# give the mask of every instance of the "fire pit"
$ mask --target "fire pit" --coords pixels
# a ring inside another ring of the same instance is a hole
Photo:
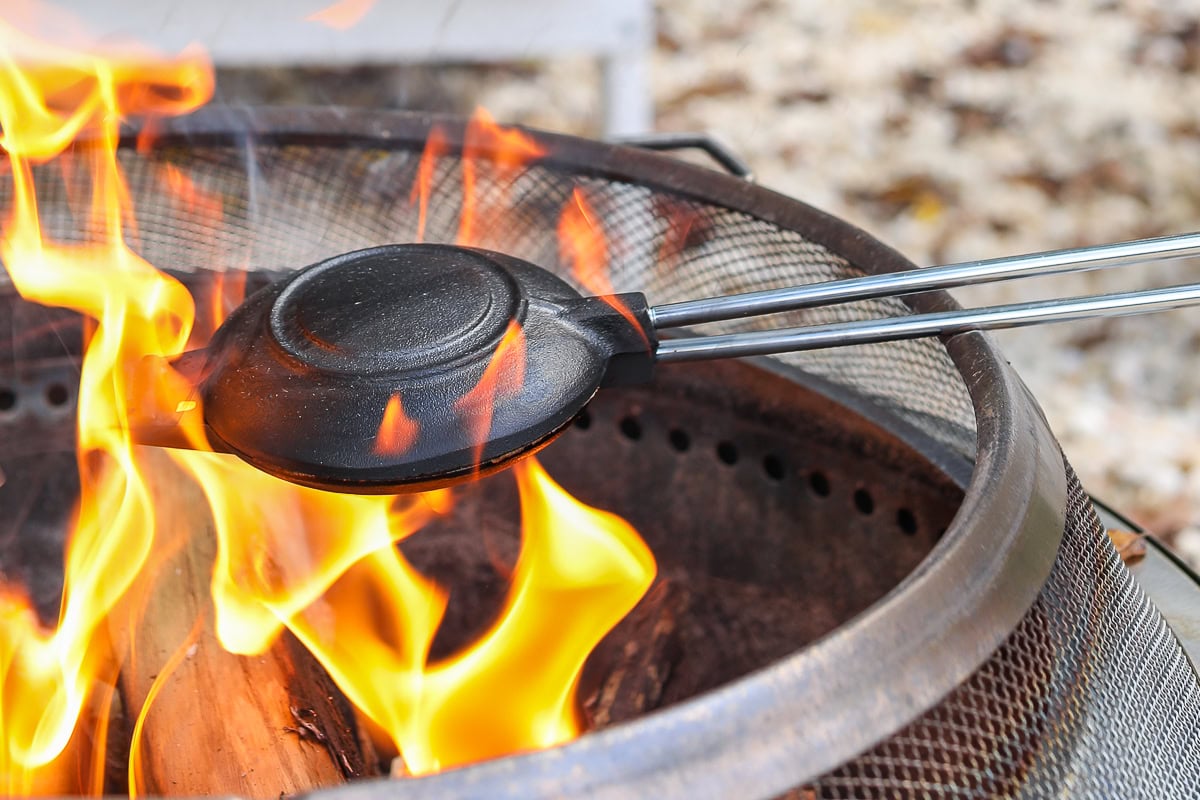
[[[547,471],[581,502],[622,516],[642,535],[657,562],[656,586],[592,654],[577,686],[588,734],[569,744],[392,782],[361,781],[328,791],[329,796],[477,796],[964,797],[1002,794],[1185,797],[1200,783],[1200,683],[1176,639],[1126,570],[1032,400],[984,335],[967,335],[734,362],[663,367],[648,386],[601,393],[541,457]],[[128,141],[120,154],[139,224],[131,243],[143,258],[179,276],[202,308],[223,307],[280,274],[338,254],[390,242],[462,240],[463,197],[489,212],[476,215],[471,243],[537,264],[590,291],[596,278],[559,246],[563,207],[580,191],[599,222],[613,291],[642,291],[659,303],[910,267],[902,257],[842,222],[745,181],[630,148],[537,133],[541,153],[514,171],[495,142],[473,140],[462,122],[417,116],[326,111],[203,112]],[[77,484],[73,433],[81,318],[22,301],[9,291],[0,303],[5,358],[0,369],[1,544],[6,578],[26,583],[44,620],[56,616],[62,539]],[[450,602],[430,656],[447,657],[486,628],[500,608],[518,540],[516,490],[507,474],[473,483],[452,506],[398,546],[415,568],[449,588]],[[790,324],[817,323],[952,308],[946,294],[929,294],[788,313]],[[51,236],[69,243],[94,234],[70,212],[71,170],[39,183],[41,214]],[[337,713],[295,708],[296,726],[334,753],[334,734],[306,716]],[[188,182],[191,200],[161,178],[166,170]],[[343,776],[372,774],[363,763],[340,765]],[[761,320],[715,325],[714,330],[752,329]]]

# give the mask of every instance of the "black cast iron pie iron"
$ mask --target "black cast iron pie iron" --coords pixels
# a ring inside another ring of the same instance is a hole
[[[1021,277],[1100,268],[1200,254],[1200,233],[972,262],[649,307],[643,294],[585,297],[548,270],[501,253],[444,244],[395,244],[339,255],[302,270],[252,295],[214,334],[208,348],[183,355],[173,366],[192,381],[199,407],[212,449],[234,453],[265,472],[310,487],[357,493],[397,493],[433,489],[488,474],[540,449],[562,431],[601,386],[648,381],[656,363],[768,354],[1162,310],[1200,303],[1200,285],[1196,285],[849,322],[658,341],[659,329]],[[132,421],[134,439],[143,444],[183,447],[179,413],[166,421],[151,411]]]
[[[425,490],[490,472],[540,448],[566,426],[606,379],[648,379],[654,344],[643,298],[637,294],[618,298],[639,324],[637,329],[599,297],[585,297],[547,271],[498,253],[449,245],[411,244],[378,247],[338,256],[304,269],[254,294],[223,323],[205,350],[184,355],[178,367],[196,377],[208,435],[214,449],[231,451],[267,473],[307,486],[365,493]]]

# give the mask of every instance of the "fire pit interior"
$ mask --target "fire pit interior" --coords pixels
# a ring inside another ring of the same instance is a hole
[[[943,535],[962,498],[962,486],[894,430],[904,426],[890,418],[891,430],[831,399],[837,388],[787,367],[731,362],[664,369],[652,385],[599,395],[564,436],[541,454],[548,471],[578,499],[626,518],[642,534],[658,559],[660,588],[630,621],[662,613],[675,628],[651,667],[667,671],[636,713],[689,697],[776,660],[849,620],[899,583]],[[8,448],[0,465],[9,480],[1,489],[5,575],[31,586],[44,621],[54,620],[61,588],[61,548],[78,485],[73,459],[69,355],[61,346],[80,337],[80,318],[26,304],[8,295],[2,309],[4,330],[41,332],[38,338],[4,342],[19,368],[0,373],[14,400],[2,418]],[[520,512],[512,478],[501,474],[466,488],[452,511],[400,545],[413,564],[451,589],[452,600],[432,655],[446,656],[486,628],[499,608],[519,539]],[[69,398],[57,406],[49,400],[61,385]],[[57,355],[34,356],[42,348]]]
[[[651,385],[601,392],[540,457],[549,474],[579,500],[627,519],[657,560],[657,578],[640,603],[594,650],[579,680],[576,701],[588,735],[564,747],[464,767],[435,776],[340,789],[381,797],[426,791],[518,797],[593,789],[685,795],[694,790],[766,797],[799,786],[799,797],[885,796],[899,785],[915,795],[942,780],[935,797],[1063,784],[1066,772],[1031,769],[1041,751],[1066,746],[1057,726],[1083,707],[1122,721],[1126,745],[1152,733],[1129,721],[1154,708],[1178,727],[1200,713],[1200,689],[1168,632],[1125,574],[1026,395],[983,339],[971,334],[953,342],[913,341],[752,361],[663,366]],[[644,291],[655,303],[758,289],[904,267],[899,256],[837,221],[743,182],[654,155],[561,137],[538,137],[545,150],[513,169],[503,139],[459,122],[398,115],[276,110],[250,115],[219,111],[164,125],[140,140],[132,134],[120,154],[138,223],[128,240],[141,257],[179,277],[196,300],[199,345],[234,304],[273,278],[336,254],[391,242],[462,242],[466,203],[474,204],[469,243],[534,262],[586,291]],[[7,582],[25,584],[45,623],[58,615],[63,540],[78,484],[73,437],[82,318],[25,302],[8,290],[0,304],[0,470],[0,562]],[[450,592],[430,659],[449,658],[495,622],[517,559],[520,512],[513,477],[500,473],[457,491],[455,502],[397,544],[410,564]],[[391,753],[358,748],[371,728],[343,709],[292,708],[288,736],[335,753],[324,713],[340,717],[358,758],[335,765],[335,780],[375,775]],[[99,233],[74,205],[81,170],[39,167],[39,202],[48,237],[83,242]],[[1178,691],[1169,702],[1142,682],[1118,699],[1088,677],[1128,662],[1113,628],[1143,633],[1154,652],[1152,672]],[[564,213],[581,194],[602,231],[600,267],[588,268],[560,239]],[[202,791],[203,770],[183,756],[170,776],[168,756],[144,758],[140,780],[149,792]],[[892,298],[781,315],[789,325],[911,313],[910,304]],[[110,727],[114,749],[187,727],[132,728],[138,710],[130,705]],[[1090,733],[1081,737],[1081,760],[1117,758]],[[125,765],[118,756],[104,787],[122,791]],[[921,310],[945,308],[947,297],[933,294],[912,301]],[[749,330],[775,319],[712,325],[713,330]],[[183,647],[171,670],[196,654]],[[259,791],[233,783],[220,791]],[[366,605],[361,615],[392,613]]]
[[[899,419],[856,400],[833,384],[793,368],[765,361],[683,365],[661,371],[652,385],[600,394],[541,458],[551,474],[581,501],[622,515],[643,535],[659,562],[659,582],[639,607],[598,648],[584,673],[579,694],[587,720],[595,728],[614,724],[712,689],[785,656],[846,622],[897,585],[942,537],[962,498],[962,468],[954,479],[917,448],[920,444],[950,463],[954,455]],[[0,374],[9,405],[0,415],[7,447],[0,465],[9,480],[0,489],[6,578],[29,586],[45,623],[55,620],[62,588],[61,553],[78,487],[73,445],[76,368],[83,323],[79,315],[29,304],[9,292],[0,306],[0,328],[14,333],[4,344],[10,367]],[[463,488],[452,511],[400,545],[411,564],[450,589],[451,601],[431,653],[433,659],[449,656],[484,631],[500,610],[519,544],[520,514],[515,483],[503,474]],[[200,303],[215,301],[231,280],[251,291],[275,274],[198,271],[180,275]]]

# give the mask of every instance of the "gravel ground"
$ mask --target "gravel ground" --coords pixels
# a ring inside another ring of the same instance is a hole
[[[844,217],[925,265],[1200,229],[1200,10],[1192,0],[844,0],[659,0],[653,77],[658,129],[714,131],[750,162],[762,183]],[[1149,317],[999,334],[1001,345],[1040,401],[1087,488],[1169,539],[1200,565],[1200,310]],[[499,69],[369,70],[343,75],[358,93],[337,92],[337,102],[463,110],[478,101],[504,120],[587,134],[598,131],[598,74],[594,63],[580,59]],[[1200,264],[1194,262],[974,289],[957,293],[963,303],[976,304],[1199,280]],[[295,99],[295,81],[228,72],[217,82],[227,100]]]

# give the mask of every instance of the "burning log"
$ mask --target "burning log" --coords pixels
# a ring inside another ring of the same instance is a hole
[[[663,579],[654,586],[641,602],[600,644],[589,659],[581,679],[583,712],[589,729],[597,729],[631,719],[660,706],[665,687],[676,664],[682,656],[677,619],[686,612],[691,599],[687,590],[671,579]]]
[[[260,797],[290,794],[378,772],[373,754],[363,752],[350,706],[312,656],[290,634],[280,638],[268,651],[257,657],[236,656],[222,649],[215,636],[209,586],[216,545],[212,521],[203,492],[161,452],[138,452],[153,468],[146,470],[155,501],[161,548],[167,549],[147,579],[142,595],[109,620],[114,640],[125,658],[118,686],[126,709],[138,714],[131,745],[130,784],[138,793],[176,795],[225,794]]]

